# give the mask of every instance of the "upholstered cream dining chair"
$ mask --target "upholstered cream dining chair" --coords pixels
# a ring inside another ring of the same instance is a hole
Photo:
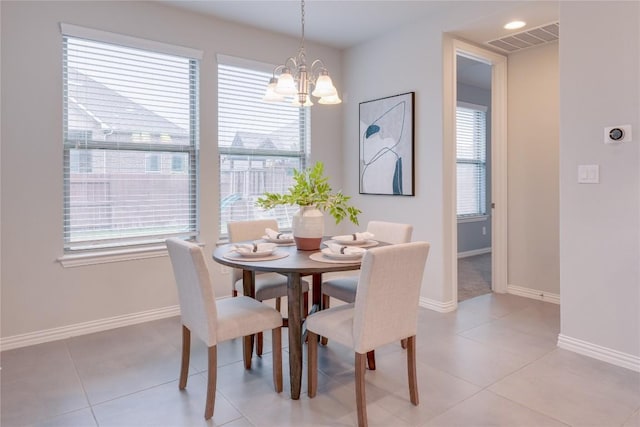
[[[322,308],[329,308],[330,304],[330,298],[332,297],[348,303],[355,302],[356,289],[358,280],[356,276],[341,276],[328,279],[322,282]],[[367,231],[373,234],[375,240],[392,244],[406,243],[411,241],[413,226],[409,224],[398,223],[382,221],[370,221],[367,225]],[[372,352],[368,359],[369,369],[375,370],[375,359]],[[322,344],[327,345],[327,337],[322,337]],[[402,347],[406,349],[406,344],[403,340]]]
[[[322,281],[323,308],[328,308],[330,305],[330,297],[349,303],[355,302],[355,298],[357,282],[357,276],[342,276]],[[406,243],[411,241],[413,226],[409,224],[405,224],[380,221],[370,221],[367,225],[366,231],[374,234],[374,239],[380,241],[392,244]]]
[[[282,392],[282,360],[281,337],[282,317],[280,313],[267,305],[248,297],[229,298],[216,301],[213,287],[202,249],[198,245],[175,238],[170,238],[166,242],[178,290],[182,325],[182,354],[179,389],[186,389],[189,368],[191,331],[208,346],[208,382],[204,417],[208,420],[213,416],[214,411],[217,375],[217,343],[244,336],[243,344],[245,349],[244,355],[246,364],[247,353],[246,348],[250,349],[251,335],[264,330],[272,329],[273,351],[273,379],[276,392]]]
[[[259,301],[264,301],[275,298],[276,302],[276,310],[281,311],[281,297],[287,296],[287,277],[277,273],[259,272],[255,278],[255,299]],[[266,234],[265,229],[270,228],[278,232],[278,222],[274,219],[264,219],[262,220],[232,221],[227,223],[230,243],[261,239]],[[236,296],[243,293],[242,269],[232,269],[232,295]],[[303,295],[303,319],[308,311],[308,300],[309,282],[303,279],[301,282]],[[256,340],[256,354],[261,357],[263,349],[263,335],[259,333]]]
[[[416,343],[418,304],[423,275],[430,246],[427,242],[412,242],[369,249],[364,255],[358,280],[355,302],[314,313],[307,318],[306,323],[308,334],[308,394],[311,399],[317,394],[317,366],[318,336],[324,336],[355,350],[355,380],[358,426],[367,426],[367,420],[365,390],[365,361],[367,353],[379,347],[401,339],[407,339],[407,352],[408,378],[410,400],[415,406],[419,403],[416,367]],[[402,292],[397,291],[396,283],[403,283]]]

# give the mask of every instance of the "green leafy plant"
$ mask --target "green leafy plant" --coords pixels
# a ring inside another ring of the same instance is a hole
[[[348,204],[350,197],[345,195],[340,191],[334,193],[328,182],[328,178],[324,176],[324,167],[322,162],[316,162],[313,166],[302,171],[294,170],[294,183],[285,194],[275,193],[266,193],[257,200],[256,204],[265,209],[271,209],[279,205],[287,205],[314,206],[322,211],[329,212],[334,218],[337,224],[347,217],[353,223],[358,225],[358,216],[362,211]]]

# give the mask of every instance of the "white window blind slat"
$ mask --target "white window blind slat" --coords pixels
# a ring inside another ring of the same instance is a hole
[[[64,142],[64,233],[65,251],[70,251],[154,243],[172,236],[196,236],[198,231],[197,187],[198,147],[198,60],[134,47],[75,37],[68,35],[63,36]]]
[[[481,106],[474,107],[468,104],[459,104],[456,113],[456,121],[457,137],[456,141],[457,157],[457,218],[486,215],[487,211],[486,192],[486,108]]]
[[[272,76],[270,72],[249,68],[253,62],[219,56],[218,75],[218,139],[220,151],[220,236],[227,236],[227,222],[265,218],[276,218],[281,229],[290,228],[293,214],[299,208],[283,206],[270,210],[264,210],[255,206],[256,199],[266,192],[286,192],[293,181],[293,170],[305,168],[309,143],[309,109],[296,107],[281,103],[267,103],[262,101],[266,86]]]

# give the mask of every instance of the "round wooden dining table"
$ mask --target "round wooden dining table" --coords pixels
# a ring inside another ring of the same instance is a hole
[[[321,285],[323,273],[356,270],[360,268],[360,259],[354,260],[333,260],[325,258],[320,251],[300,251],[293,245],[279,245],[271,257],[257,258],[251,258],[240,256],[234,250],[236,243],[218,246],[213,253],[213,259],[223,265],[243,270],[243,287],[244,295],[255,297],[255,272],[275,272],[284,275],[288,278],[287,283],[289,358],[291,393],[291,399],[299,399],[301,389],[302,371],[302,356],[303,330],[301,277],[311,275],[313,279],[312,294],[313,303],[311,311],[317,310],[321,302]],[[251,348],[249,350],[249,367],[251,358]]]

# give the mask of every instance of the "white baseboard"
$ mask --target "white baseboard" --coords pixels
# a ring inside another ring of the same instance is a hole
[[[175,316],[180,314],[179,305],[130,314],[76,324],[2,338],[0,340],[0,351],[8,350],[82,335],[150,321]]]
[[[460,252],[458,252],[458,259],[463,258],[484,254],[493,252],[491,247],[485,247],[487,248],[482,248],[468,251]]]
[[[507,285],[507,293],[548,302],[556,304],[560,304],[560,295],[534,289],[528,288],[512,285]]]
[[[559,333],[557,347],[590,357],[618,366],[638,372],[640,372],[640,357],[604,347],[560,334]]]
[[[445,313],[453,311],[457,309],[457,303],[453,301],[446,302],[442,302],[422,297],[420,297],[419,306],[425,308],[433,310],[438,312]]]

